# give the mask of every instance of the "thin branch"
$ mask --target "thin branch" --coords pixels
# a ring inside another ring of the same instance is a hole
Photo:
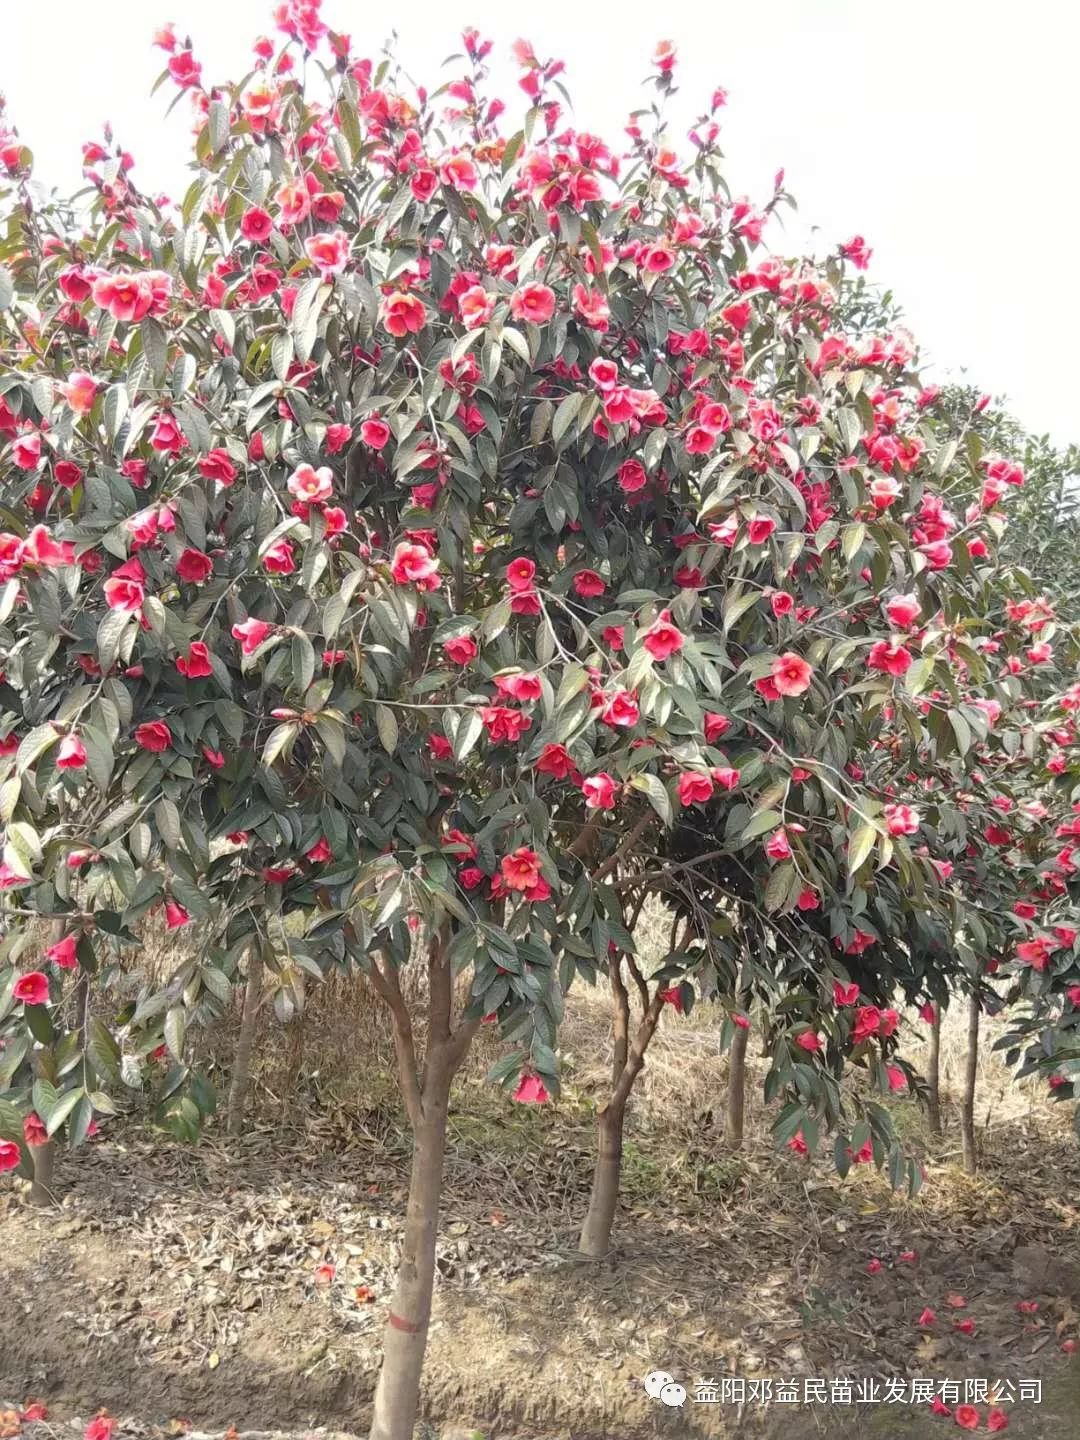
[[[369,976],[372,986],[391,1012],[400,1083],[410,1122],[415,1130],[422,1120],[423,1111],[414,1037],[408,1008],[401,991],[397,970],[392,961],[386,956],[386,968],[381,970],[377,958],[373,960]]]
[[[644,832],[651,824],[654,818],[652,812],[647,812],[639,818],[616,850],[592,872],[590,879],[594,882],[601,880],[614,871],[622,859],[633,847]]]
[[[627,1063],[629,1036],[629,1000],[626,988],[621,975],[621,957],[616,954],[609,963],[609,977],[613,999],[613,1036],[614,1042],[612,1080],[613,1090],[616,1086]]]
[[[450,1025],[452,990],[450,968],[447,956],[446,931],[444,927],[431,937],[428,948],[428,955],[430,1038],[435,1044],[450,1040]]]
[[[633,956],[628,955],[626,959],[640,999],[643,1017],[648,1010],[650,999],[647,983]]]

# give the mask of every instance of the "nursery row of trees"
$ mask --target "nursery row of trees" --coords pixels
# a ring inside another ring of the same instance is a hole
[[[677,60],[664,44],[620,150],[568,120],[559,62],[515,46],[526,110],[516,129],[487,85],[488,42],[467,31],[447,84],[429,94],[326,27],[313,0],[286,0],[240,83],[210,85],[191,46],[163,30],[164,83],[193,106],[194,178],[177,205],[143,194],[112,137],[84,145],[87,190],[67,202],[43,195],[15,130],[0,138],[0,504],[0,807],[5,926],[0,973],[0,1165],[34,1176],[44,1197],[56,1142],[78,1146],[124,1090],[152,1087],[160,1123],[193,1139],[214,1101],[187,1038],[245,994],[228,1121],[240,1129],[255,1019],[265,995],[284,1018],[302,1001],[304,978],[361,969],[392,1027],[414,1152],[401,1272],[388,1319],[372,1436],[411,1436],[428,1324],[450,1087],[483,1023],[507,1043],[492,1076],[524,1103],[558,1096],[558,1024],[571,986],[601,982],[612,995],[613,1064],[582,1248],[599,1256],[610,1246],[625,1110],[663,1011],[719,997],[737,1075],[751,1015],[763,1024],[778,1142],[808,1152],[833,1135],[838,1169],[868,1159],[913,1188],[921,1178],[871,1094],[924,1083],[900,1057],[897,995],[934,1013],[959,991],[977,1008],[1019,998],[1016,1055],[1071,1097],[1077,1072],[1076,661],[1067,458],[1028,440],[973,393],[921,385],[913,342],[860,281],[869,253],[858,237],[821,261],[770,254],[762,234],[787,199],[781,174],[764,205],[729,196],[720,167],[718,90],[677,155],[664,128]],[[199,937],[166,985],[139,974],[139,926],[152,911]],[[635,921],[656,894],[677,917],[670,952],[652,974],[638,961]],[[405,1000],[404,965],[426,966],[422,1023]]]

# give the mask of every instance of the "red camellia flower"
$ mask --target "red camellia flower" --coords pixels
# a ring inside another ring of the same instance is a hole
[[[507,742],[516,744],[523,732],[531,728],[532,722],[530,717],[522,712],[505,706],[494,705],[483,707],[480,712],[482,722],[488,730],[492,743]]]
[[[636,724],[640,716],[640,710],[635,696],[623,688],[605,698],[601,716],[602,720],[610,726],[619,727],[629,727]]]
[[[541,283],[533,281],[525,284],[513,293],[510,304],[511,313],[516,320],[541,325],[551,320],[555,309],[555,296],[552,290]]]
[[[779,695],[791,697],[803,694],[810,686],[813,676],[813,669],[804,659],[791,652],[786,652],[772,662],[770,677]]]
[[[526,891],[536,886],[541,877],[539,858],[536,852],[523,845],[501,859],[500,870],[503,881],[507,888],[518,891]]]
[[[72,770],[85,768],[87,761],[86,750],[80,737],[73,732],[61,738],[56,761],[56,768],[64,770]]]
[[[920,1314],[916,1322],[919,1327],[924,1328],[932,1326],[936,1321],[937,1317],[935,1311],[929,1307],[925,1307]]]
[[[595,598],[604,594],[606,587],[602,578],[596,571],[585,569],[577,572],[573,578],[573,588],[581,598]]]
[[[376,414],[363,421],[360,427],[360,436],[363,443],[373,449],[380,450],[385,447],[391,436],[390,426]]]
[[[206,644],[200,641],[193,641],[190,646],[186,657],[178,657],[175,663],[178,671],[189,679],[203,678],[214,674],[209,650]]]
[[[391,560],[391,575],[397,584],[413,584],[424,590],[438,589],[438,575],[439,561],[426,545],[403,542],[396,547]]]
[[[913,658],[910,651],[900,643],[878,640],[870,648],[867,660],[869,668],[880,670],[898,677],[903,676],[911,666]]]
[[[999,1407],[992,1407],[987,1414],[987,1430],[991,1432],[999,1432],[1008,1428],[1009,1422],[1007,1413]]]
[[[150,721],[139,725],[134,732],[134,739],[140,747],[152,752],[159,753],[164,751],[172,745],[172,736],[169,726],[163,721]]]
[[[891,836],[911,835],[916,833],[921,822],[918,812],[908,805],[900,804],[887,804],[884,808],[883,812],[888,832]]]
[[[390,334],[399,338],[411,333],[418,333],[424,326],[427,320],[427,312],[423,303],[417,296],[402,292],[395,292],[383,299],[381,312],[383,325]]]
[[[190,923],[190,916],[184,907],[172,899],[167,899],[164,905],[167,928],[172,929],[181,928]]]
[[[663,610],[655,622],[643,635],[642,642],[644,647],[655,660],[660,661],[664,660],[681,649],[685,641],[685,636],[671,623],[669,610]]]
[[[688,771],[680,774],[677,785],[680,804],[685,807],[706,802],[711,798],[714,792],[714,782],[708,774]]]
[[[512,561],[506,568],[505,574],[508,586],[513,592],[520,593],[531,591],[536,572],[536,565],[531,559],[519,558]]]
[[[264,569],[270,574],[290,574],[296,571],[296,565],[292,546],[288,539],[282,537],[272,543],[263,555],[262,562]]]
[[[797,1046],[809,1053],[819,1053],[823,1047],[819,1034],[810,1029],[799,1032],[794,1038]]]
[[[642,489],[647,483],[647,474],[641,462],[633,457],[622,462],[617,473],[618,484],[625,493],[633,493]]]
[[[19,1145],[12,1141],[0,1140],[0,1173],[15,1169],[20,1165],[22,1157]]]
[[[215,481],[227,487],[234,483],[238,474],[237,466],[232,462],[227,451],[221,448],[215,448],[200,457],[197,463],[200,473],[204,478]]]
[[[575,774],[577,769],[571,756],[562,744],[546,744],[542,749],[540,755],[535,763],[535,768],[538,772],[548,774],[560,779],[564,779],[569,776]]]
[[[75,935],[69,934],[45,950],[45,958],[57,965],[58,968],[70,970],[75,968],[77,964],[76,950],[77,946],[77,939]]]
[[[706,712],[704,716],[704,734],[707,744],[713,744],[725,735],[730,728],[731,722],[728,716],[717,712]]]
[[[766,855],[771,859],[779,861],[791,858],[792,852],[785,828],[780,828],[770,836],[764,847]]]
[[[213,562],[210,557],[197,549],[185,548],[181,553],[176,565],[176,573],[180,579],[193,583],[203,583],[213,572]]]
[[[103,1412],[91,1420],[85,1427],[83,1440],[112,1440],[116,1421]]]
[[[536,1074],[522,1075],[512,1097],[517,1103],[534,1104],[545,1104],[550,1097],[541,1079]]]
[[[859,998],[860,988],[856,983],[846,984],[833,980],[833,991],[834,1001],[837,1006],[849,1006],[855,1004]]]
[[[884,608],[887,617],[891,623],[903,629],[909,628],[921,616],[921,605],[917,596],[913,594],[905,594],[893,597],[887,602]]]
[[[443,646],[444,652],[449,660],[458,665],[467,665],[478,656],[480,650],[472,636],[462,636],[448,640]]]
[[[333,471],[328,467],[315,468],[309,464],[300,464],[287,481],[287,489],[294,497],[308,504],[318,504],[330,498],[333,488]]]
[[[240,641],[242,653],[246,656],[252,654],[263,642],[272,631],[274,627],[266,622],[253,618],[236,624],[232,628],[231,633],[234,638]]]
[[[35,1112],[31,1112],[23,1120],[23,1134],[25,1143],[29,1146],[40,1146],[46,1144],[49,1139],[47,1128],[45,1124]]]
[[[582,786],[586,809],[611,809],[615,807],[616,782],[612,776],[604,771],[583,779]]]
[[[11,992],[13,999],[28,1005],[43,1005],[49,1001],[49,984],[47,976],[42,971],[30,971],[19,976],[15,981]]]
[[[132,558],[116,569],[104,583],[103,589],[107,604],[111,609],[132,612],[139,610],[145,598],[145,572],[141,563],[137,558]]]
[[[958,1426],[966,1430],[973,1431],[978,1429],[980,1420],[979,1412],[974,1406],[967,1404],[961,1404],[956,1407],[953,1418]]]

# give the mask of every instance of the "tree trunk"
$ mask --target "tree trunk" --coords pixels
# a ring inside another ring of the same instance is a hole
[[[257,943],[250,948],[241,1022],[235,1053],[227,1105],[227,1130],[230,1135],[237,1136],[242,1133],[246,1099],[249,1085],[250,1063],[263,985],[264,964],[261,946]]]
[[[746,1057],[750,1030],[741,1026],[736,1026],[730,1049],[727,1096],[725,1140],[730,1149],[741,1148],[744,1134]]]
[[[450,1075],[449,1071],[428,1078],[423,1099],[423,1113],[414,1133],[414,1147],[405,1228],[397,1282],[383,1337],[382,1358],[369,1440],[412,1440],[431,1309],[445,1146]]]
[[[969,1003],[968,1040],[966,1057],[964,1086],[961,1111],[961,1121],[963,1164],[966,1173],[973,1176],[977,1170],[977,1155],[975,1131],[975,1104],[980,1016],[980,998],[977,990],[972,993]]]
[[[927,1065],[927,1100],[929,1129],[934,1136],[941,1136],[940,1078],[940,1007],[936,1002],[933,1006],[933,1019],[930,1026],[929,1047]]]
[[[595,1259],[603,1258],[610,1249],[611,1234],[619,1196],[625,1106],[608,1105],[598,1116],[598,1149],[588,1210],[582,1228],[579,1245],[580,1252]]]
[[[39,1207],[53,1206],[56,1202],[53,1187],[53,1179],[56,1145],[54,1139],[49,1139],[45,1144],[28,1147],[33,1165],[33,1176],[30,1195],[31,1203]]]

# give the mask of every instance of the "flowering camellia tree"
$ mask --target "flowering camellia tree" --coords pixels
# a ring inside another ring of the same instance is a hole
[[[952,520],[938,491],[957,451],[926,447],[902,334],[853,343],[829,323],[842,262],[790,264],[758,250],[783,180],[763,210],[726,195],[716,151],[718,91],[681,160],[664,139],[660,103],[672,88],[673,50],[656,51],[655,105],[631,125],[627,156],[564,119],[556,63],[516,46],[528,108],[519,128],[484,91],[487,44],[468,31],[454,79],[434,98],[355,54],[310,1],[286,0],[247,80],[211,87],[192,48],[163,30],[167,82],[192,97],[196,174],[178,206],[138,193],[127,154],[107,143],[83,149],[94,200],[87,211],[34,199],[28,150],[9,132],[0,279],[3,572],[4,884],[12,917],[47,916],[57,931],[46,955],[13,926],[3,981],[5,1165],[66,1126],[77,1141],[108,1102],[104,1085],[167,1049],[161,1113],[188,1134],[211,1102],[184,1062],[187,1021],[218,1011],[243,976],[246,996],[234,1119],[267,966],[283,998],[332,963],[362,966],[390,1016],[415,1145],[401,1268],[387,1323],[372,1436],[411,1437],[430,1310],[450,1083],[485,1019],[515,1043],[495,1073],[526,1103],[558,1093],[557,1028],[568,985],[606,967],[618,996],[621,959],[632,951],[624,886],[663,888],[664,831],[681,811],[720,816],[718,850],[741,858],[751,846],[764,915],[806,914],[826,899],[830,954],[861,956],[889,924],[883,893],[931,907],[940,871],[909,842],[920,823],[858,759],[892,706],[905,717],[940,657],[967,654],[956,633],[994,539],[990,519]],[[93,1019],[94,986],[151,909],[203,938],[166,987],[131,1000],[110,1029]],[[621,1110],[660,1012],[689,968],[680,955],[644,990],[641,1028],[620,1034],[586,1248],[607,1248]],[[806,1019],[778,1026],[779,1084],[794,1087],[800,1132],[829,1107],[817,1032]],[[399,975],[419,947],[428,973],[423,1024],[415,1028]]]

